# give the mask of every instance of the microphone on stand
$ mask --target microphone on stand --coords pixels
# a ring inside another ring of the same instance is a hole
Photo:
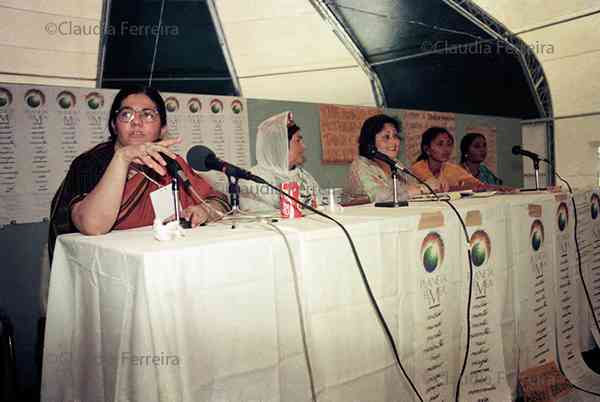
[[[171,177],[173,200],[175,215],[175,220],[181,225],[185,227],[189,227],[185,220],[180,217],[179,183],[181,180],[185,188],[189,187],[190,183],[178,162],[172,158],[161,152],[160,156],[165,160],[166,164],[165,168]],[[184,176],[180,175],[180,171]]]
[[[227,175],[229,184],[228,189],[232,211],[232,217],[241,214],[240,203],[240,189],[238,183],[239,178],[255,182],[261,184],[268,184],[265,180],[253,174],[246,170],[229,163],[218,158],[212,150],[204,146],[197,145],[190,148],[187,153],[187,160],[189,165],[195,170],[204,171],[214,170],[219,171]],[[235,227],[235,222],[232,226]]]
[[[410,174],[410,173],[407,168],[398,162],[384,154],[380,152],[375,149],[371,149],[370,151],[370,155],[372,158],[380,160],[386,163],[391,167],[396,169],[404,173],[406,173]]]
[[[252,181],[263,184],[266,182],[263,179],[242,168],[236,166],[218,158],[213,151],[206,147],[201,145],[195,145],[189,149],[186,157],[189,165],[195,170],[204,171],[214,170],[222,172],[228,176]]]
[[[539,180],[540,182],[539,173],[539,162],[543,161],[551,165],[550,161],[546,159],[541,157],[537,154],[533,152],[522,149],[520,145],[514,145],[511,152],[515,155],[520,155],[531,158],[533,162],[534,171],[535,175],[535,189],[521,189],[521,191],[533,191],[544,190],[547,188],[540,188]]]
[[[386,163],[390,166],[392,175],[393,189],[393,199],[390,201],[380,202],[374,203],[375,207],[388,207],[392,208],[408,206],[408,201],[398,199],[398,182],[397,171],[407,172],[407,169],[388,156],[378,151],[374,146],[369,149],[369,154],[371,158],[377,159],[382,161]]]
[[[550,163],[547,159],[540,157],[540,155],[530,151],[522,149],[522,147],[518,145],[514,145],[512,149],[512,153],[515,155],[521,155],[536,160],[541,160]]]

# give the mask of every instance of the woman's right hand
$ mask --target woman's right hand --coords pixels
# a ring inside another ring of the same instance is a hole
[[[162,176],[167,173],[164,167],[166,162],[159,153],[163,153],[171,158],[175,159],[176,155],[169,147],[182,141],[179,136],[177,138],[166,139],[156,142],[150,142],[142,144],[128,145],[117,149],[114,156],[116,156],[129,165],[129,164],[133,163],[141,165],[145,165],[152,169]]]

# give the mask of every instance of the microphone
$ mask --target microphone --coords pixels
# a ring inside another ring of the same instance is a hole
[[[188,150],[186,158],[189,164],[193,169],[201,171],[217,170],[222,172],[229,176],[252,181],[264,184],[265,182],[263,179],[253,174],[246,170],[229,163],[218,158],[213,151],[206,147],[199,145],[195,145]]]
[[[180,165],[176,160],[161,152],[159,152],[160,156],[165,160],[166,164],[165,168],[171,177],[178,178],[183,184],[185,189],[189,188],[191,184],[190,181],[185,172]]]
[[[386,163],[391,167],[405,173],[410,173],[407,168],[406,168],[398,162],[389,157],[373,148],[369,150],[369,156],[372,158],[377,159]]]
[[[548,162],[548,160],[544,158],[542,158],[537,154],[533,152],[522,149],[521,146],[515,145],[512,149],[512,154],[525,156],[535,160],[540,160]]]

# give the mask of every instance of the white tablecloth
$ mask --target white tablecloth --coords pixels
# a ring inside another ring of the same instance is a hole
[[[310,401],[312,392],[321,401],[416,401],[406,379],[395,366],[391,351],[369,303],[350,249],[339,228],[318,216],[274,223],[241,224],[236,230],[221,224],[187,230],[185,238],[170,242],[157,242],[148,228],[114,232],[101,236],[64,235],[58,239],[52,268],[44,356],[42,400],[49,402],[62,401]],[[420,263],[415,236],[428,216],[443,215],[449,268],[459,276],[448,291],[453,292],[448,314],[455,317],[450,338],[453,361],[448,364],[449,392],[453,394],[464,341],[464,294],[466,280],[461,232],[456,219],[444,204],[420,203],[407,208],[388,210],[370,206],[349,208],[338,216],[352,234],[370,283],[396,341],[403,364],[411,378],[424,369],[414,329],[422,317],[416,316],[415,293],[408,270]],[[510,276],[507,270],[513,260],[500,257],[501,296],[509,302],[500,310],[506,367],[502,370],[514,394],[516,373],[515,328]],[[511,203],[501,196],[491,199],[458,201],[460,211],[495,209],[500,217]],[[498,235],[510,241],[505,225],[501,224]],[[508,196],[513,204],[534,196]],[[425,392],[422,378],[415,379],[420,392]]]

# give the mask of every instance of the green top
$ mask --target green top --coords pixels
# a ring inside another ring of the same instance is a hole
[[[480,180],[481,182],[494,185],[501,185],[503,181],[496,176],[495,176],[493,172],[486,166],[483,163],[479,165],[479,172],[476,176],[476,178]]]

